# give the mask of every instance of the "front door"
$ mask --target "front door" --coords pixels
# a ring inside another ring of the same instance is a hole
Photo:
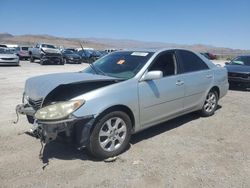
[[[147,71],[159,70],[163,72],[163,76],[161,79],[146,81],[139,82],[138,86],[140,107],[140,122],[142,127],[148,127],[155,124],[163,121],[169,117],[183,110],[184,85],[182,75],[178,75],[178,68],[176,58],[174,51],[172,52],[165,52],[159,55],[152,64]]]

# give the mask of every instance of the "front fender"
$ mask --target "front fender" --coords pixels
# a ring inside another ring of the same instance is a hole
[[[83,99],[86,101],[84,105],[72,114],[77,117],[79,117],[93,115],[96,117],[108,108],[119,105],[125,106],[131,110],[134,116],[135,126],[135,131],[140,123],[139,122],[139,106],[138,97],[137,82],[134,80],[129,80],[127,81],[121,82],[116,84],[107,86],[90,92],[77,97],[72,100]]]

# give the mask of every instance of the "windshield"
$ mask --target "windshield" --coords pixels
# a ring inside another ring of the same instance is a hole
[[[14,54],[16,52],[15,49],[5,48],[0,48],[0,54]]]
[[[250,66],[250,56],[240,56],[242,57],[238,57],[232,60],[230,64],[239,65],[241,65]]]
[[[93,64],[100,74],[104,74],[108,76],[125,79],[129,79],[135,76],[139,71],[145,64],[153,54],[152,52],[146,52],[123,51],[119,52],[116,52],[106,56],[94,62]],[[89,67],[82,71],[88,73],[95,73],[93,69],[90,68],[92,67]]]
[[[42,47],[45,48],[50,48],[55,49],[55,46],[47,44],[42,44]]]

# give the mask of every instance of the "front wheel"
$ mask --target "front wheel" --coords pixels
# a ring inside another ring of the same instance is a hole
[[[34,62],[34,58],[31,54],[30,56],[30,63],[33,63]]]
[[[65,59],[61,59],[59,63],[61,65],[63,65],[67,63],[67,60]]]
[[[61,65],[68,63],[67,62],[66,58],[63,58],[61,62]]]
[[[216,109],[217,109],[218,101],[218,95],[216,91],[214,90],[210,90],[206,97],[206,99],[203,106],[201,110],[201,115],[205,117],[207,117],[213,115]]]
[[[127,147],[129,143],[131,135],[131,131],[132,127],[131,121],[128,115],[125,113],[121,111],[115,111],[106,114],[99,119],[94,125],[94,128],[90,136],[89,143],[87,147],[91,154],[100,159],[104,159],[106,158],[115,156],[123,152]]]

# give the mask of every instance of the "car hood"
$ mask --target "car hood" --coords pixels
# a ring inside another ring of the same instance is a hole
[[[47,48],[42,48],[43,51],[47,53],[56,53],[61,54],[60,50],[59,49]]]
[[[38,100],[42,98],[45,98],[52,90],[61,85],[63,85],[75,83],[88,83],[102,81],[108,81],[117,80],[116,78],[105,76],[86,73],[76,72],[74,73],[61,73],[51,74],[40,76],[33,77],[28,79],[25,84],[25,95],[34,100]]]
[[[243,73],[250,73],[250,66],[238,65],[226,65],[225,67],[227,68],[228,72]]]
[[[0,54],[0,58],[17,58],[18,56],[14,54]]]

